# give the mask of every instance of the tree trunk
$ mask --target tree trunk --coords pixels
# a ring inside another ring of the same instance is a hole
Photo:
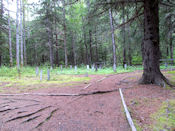
[[[64,29],[64,46],[65,60],[65,67],[69,66],[68,65],[67,51],[67,47],[66,38],[66,18],[65,5],[65,0],[63,0],[63,11],[64,25],[63,23]]]
[[[90,56],[90,64],[94,63],[93,62],[93,55],[92,42],[92,32],[93,31],[89,30],[89,42]]]
[[[126,45],[125,41],[126,43],[125,30],[125,24],[123,27],[123,67],[124,69],[124,65],[126,64]],[[123,4],[123,23],[125,23],[125,8]]]
[[[54,15],[55,27],[55,31],[56,41],[55,39],[56,47],[55,58],[56,58],[55,62],[56,66],[60,67],[59,66],[59,53],[58,49],[59,51],[58,42],[58,37],[57,24],[56,13],[57,15],[56,2],[58,1],[54,1]]]
[[[25,4],[23,4],[23,38],[24,52],[24,65],[26,66],[27,65],[27,61],[26,50],[26,31],[25,18]]]
[[[170,46],[170,58],[173,59],[173,47],[172,40],[173,42],[172,34],[171,32],[170,36],[171,34],[170,39],[170,44],[169,42]],[[172,59],[171,64],[173,64],[174,63]]]
[[[59,68],[59,60],[58,47],[58,34],[56,34],[56,55],[55,53],[56,57],[56,64]]]
[[[0,16],[2,20],[3,16],[4,10],[3,7],[4,9],[3,4],[3,0],[1,0],[1,9]],[[0,67],[2,64],[2,49],[0,49]],[[2,31],[0,29],[0,39],[2,36]],[[1,45],[0,44],[0,46],[1,46]]]
[[[8,8],[8,23],[9,31],[8,29],[9,35],[9,49],[10,63],[11,68],[13,66],[13,62],[12,49],[11,35],[11,22],[10,17],[9,4],[9,0],[7,0]]]
[[[144,68],[142,77],[139,82],[141,84],[154,84],[164,86],[164,82],[167,82],[165,83],[170,84],[169,82],[163,75],[160,71],[159,62],[160,57],[159,40],[159,12],[158,14],[159,9],[158,4],[158,0],[144,0],[144,38],[142,46],[143,62],[143,66]]]
[[[110,24],[112,37],[112,41],[113,53],[113,71],[116,72],[116,45],[115,41],[114,28],[112,15],[112,11],[110,7],[109,12]]]
[[[96,29],[97,27],[95,25],[95,51],[96,57],[95,55],[96,59],[96,63],[97,62],[99,61],[98,50],[98,44],[97,37],[97,33]]]
[[[89,65],[89,58],[88,55],[89,57],[88,52],[88,48],[87,44],[86,31],[84,25],[83,28],[83,32],[84,38],[85,52],[86,60],[86,64]],[[84,22],[84,19],[83,20]]]
[[[17,2],[16,5],[17,3],[16,17],[16,59],[17,69],[19,73],[20,71],[20,65],[19,52],[19,19],[18,21],[19,17],[19,0],[15,1]]]
[[[172,20],[171,15],[169,19],[168,18],[169,24],[169,38],[168,36],[169,40],[170,54],[170,58],[173,59],[173,46],[172,41],[173,43],[172,31],[172,27],[173,29],[172,24]],[[174,63],[172,59],[171,64],[173,64]]]
[[[127,27],[128,29],[128,55],[129,65],[132,66],[132,62],[131,49],[131,45],[130,36],[131,38],[130,33],[130,25],[129,23]],[[129,19],[129,15],[128,17],[129,13],[128,11],[127,14],[127,22]]]
[[[46,12],[46,16],[47,16],[46,22],[47,28],[46,29],[48,36],[49,49],[49,53],[50,65],[52,69],[53,67],[53,42],[52,35],[53,37],[52,30],[53,32],[52,25],[52,24],[50,20],[49,19],[49,11],[47,8]],[[48,3],[48,8],[51,8],[50,3]]]
[[[22,20],[23,16],[23,9],[22,11],[23,4],[22,0],[20,0],[20,33],[21,47],[21,67],[23,67],[23,62],[24,64],[23,59],[23,24]]]
[[[74,66],[78,65],[77,64],[77,59],[76,50],[75,39],[74,32],[72,35],[72,44],[73,54]]]
[[[50,30],[48,33],[49,43],[49,47],[50,61],[50,65],[53,69],[53,49],[52,36],[52,32]]]

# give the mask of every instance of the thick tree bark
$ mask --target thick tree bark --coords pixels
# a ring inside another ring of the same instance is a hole
[[[170,40],[170,44],[169,42],[170,50],[170,58],[173,59],[173,46],[172,42],[173,40],[172,35],[171,33]],[[172,64],[175,62],[172,60],[171,63]]]
[[[170,58],[173,59],[173,42],[172,31],[171,31],[173,27],[172,26],[172,20],[171,15],[169,19],[168,18],[169,28],[169,38],[168,36],[169,40],[170,54]],[[174,63],[172,59],[171,64],[173,64]]]
[[[110,24],[111,30],[112,40],[113,54],[113,71],[116,72],[116,45],[115,41],[114,28],[113,22],[112,11],[110,7],[109,12]]]
[[[65,0],[63,0],[63,11],[64,25],[63,23],[64,29],[64,46],[65,60],[65,67],[69,66],[68,65],[67,51],[67,45],[66,41],[67,43],[66,38],[67,40],[66,35],[66,17],[65,4]]]
[[[11,35],[11,21],[10,17],[9,4],[9,0],[7,0],[8,8],[8,23],[9,31],[8,29],[9,37],[9,49],[10,63],[11,68],[13,66],[13,62],[12,49]]]
[[[22,68],[24,63],[23,60],[23,24],[22,20],[23,16],[23,8],[22,10],[23,5],[23,1],[21,0],[20,1],[20,33],[21,47],[21,66]]]
[[[16,61],[18,72],[20,72],[20,64],[19,51],[19,19],[18,21],[19,17],[19,0],[16,1],[17,6],[16,15]]]
[[[160,57],[159,40],[159,17],[158,13],[159,9],[158,4],[158,0],[144,0],[144,38],[142,46],[143,62],[143,66],[144,68],[142,77],[139,82],[142,84],[154,84],[164,86],[164,82],[167,82],[165,83],[170,84],[169,82],[163,75],[160,71],[159,62]]]

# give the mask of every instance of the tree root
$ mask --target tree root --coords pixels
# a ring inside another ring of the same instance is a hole
[[[16,94],[0,94],[0,96],[23,96],[27,95],[38,96],[84,96],[91,95],[102,94],[114,92],[118,91],[118,89],[113,89],[113,90],[99,91],[90,92],[86,93],[74,94],[62,93],[56,94],[52,94],[38,93],[30,93]]]
[[[38,113],[46,109],[51,107],[52,106],[48,106],[43,108],[42,108],[36,111],[29,114],[24,115],[16,117],[6,121],[6,122],[10,122],[16,120],[28,117]]]
[[[52,111],[51,112],[47,118],[43,121],[38,124],[35,128],[38,128],[43,125],[46,121],[50,120],[50,119],[57,110],[59,110],[59,108],[55,109]]]
[[[14,107],[16,108],[10,108],[2,110],[0,110],[0,114],[1,113],[8,111],[19,109],[20,108]]]
[[[170,87],[175,89],[175,85],[171,84],[171,82],[160,72],[156,74],[155,75],[154,77],[149,75],[150,76],[147,76],[143,74],[141,79],[139,80],[139,84],[154,84],[165,88],[166,85],[165,84],[169,85]]]
[[[26,99],[14,98],[3,98],[3,100],[12,100],[25,101],[30,101],[35,102],[39,102],[41,101],[30,99]]]
[[[26,120],[21,123],[22,124],[29,122],[36,119],[37,118],[41,116],[42,115],[38,115],[38,116],[33,117]]]

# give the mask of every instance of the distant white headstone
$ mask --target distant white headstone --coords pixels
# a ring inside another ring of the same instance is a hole
[[[100,69],[102,69],[102,65],[100,63],[99,68]]]
[[[124,64],[125,71],[127,68],[127,64]]]
[[[92,70],[96,70],[95,69],[94,63],[91,68]]]
[[[48,68],[47,73],[47,79],[49,82],[50,78],[50,70]]]
[[[40,70],[40,81],[42,81],[42,70]]]
[[[70,69],[72,69],[72,65],[70,65]]]
[[[74,68],[77,73],[77,66],[74,67]]]
[[[36,72],[36,76],[40,75],[39,74],[39,69],[40,68],[36,67],[36,71],[34,72]]]
[[[167,62],[166,64],[165,62],[165,68],[169,67],[168,66]]]
[[[87,69],[89,70],[89,65],[87,65]]]

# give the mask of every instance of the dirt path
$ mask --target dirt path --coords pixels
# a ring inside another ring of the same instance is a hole
[[[111,93],[95,95],[83,96],[74,97],[70,96],[65,97],[65,96],[60,97],[48,96],[0,96],[0,131],[28,131],[32,130],[41,131],[115,131],[130,131],[129,126],[125,118],[119,92],[113,92]],[[130,83],[129,86],[127,80],[131,78],[136,79],[134,78],[140,75],[139,71],[134,73],[128,73],[110,76],[96,75],[88,76],[94,78],[89,82],[93,84],[86,89],[82,89],[88,85],[86,84],[82,84],[78,86],[74,87],[66,87],[62,88],[50,87],[46,89],[41,89],[34,92],[51,93],[79,93],[95,91],[100,90],[107,90],[121,88],[129,87],[133,87],[135,83]]]

